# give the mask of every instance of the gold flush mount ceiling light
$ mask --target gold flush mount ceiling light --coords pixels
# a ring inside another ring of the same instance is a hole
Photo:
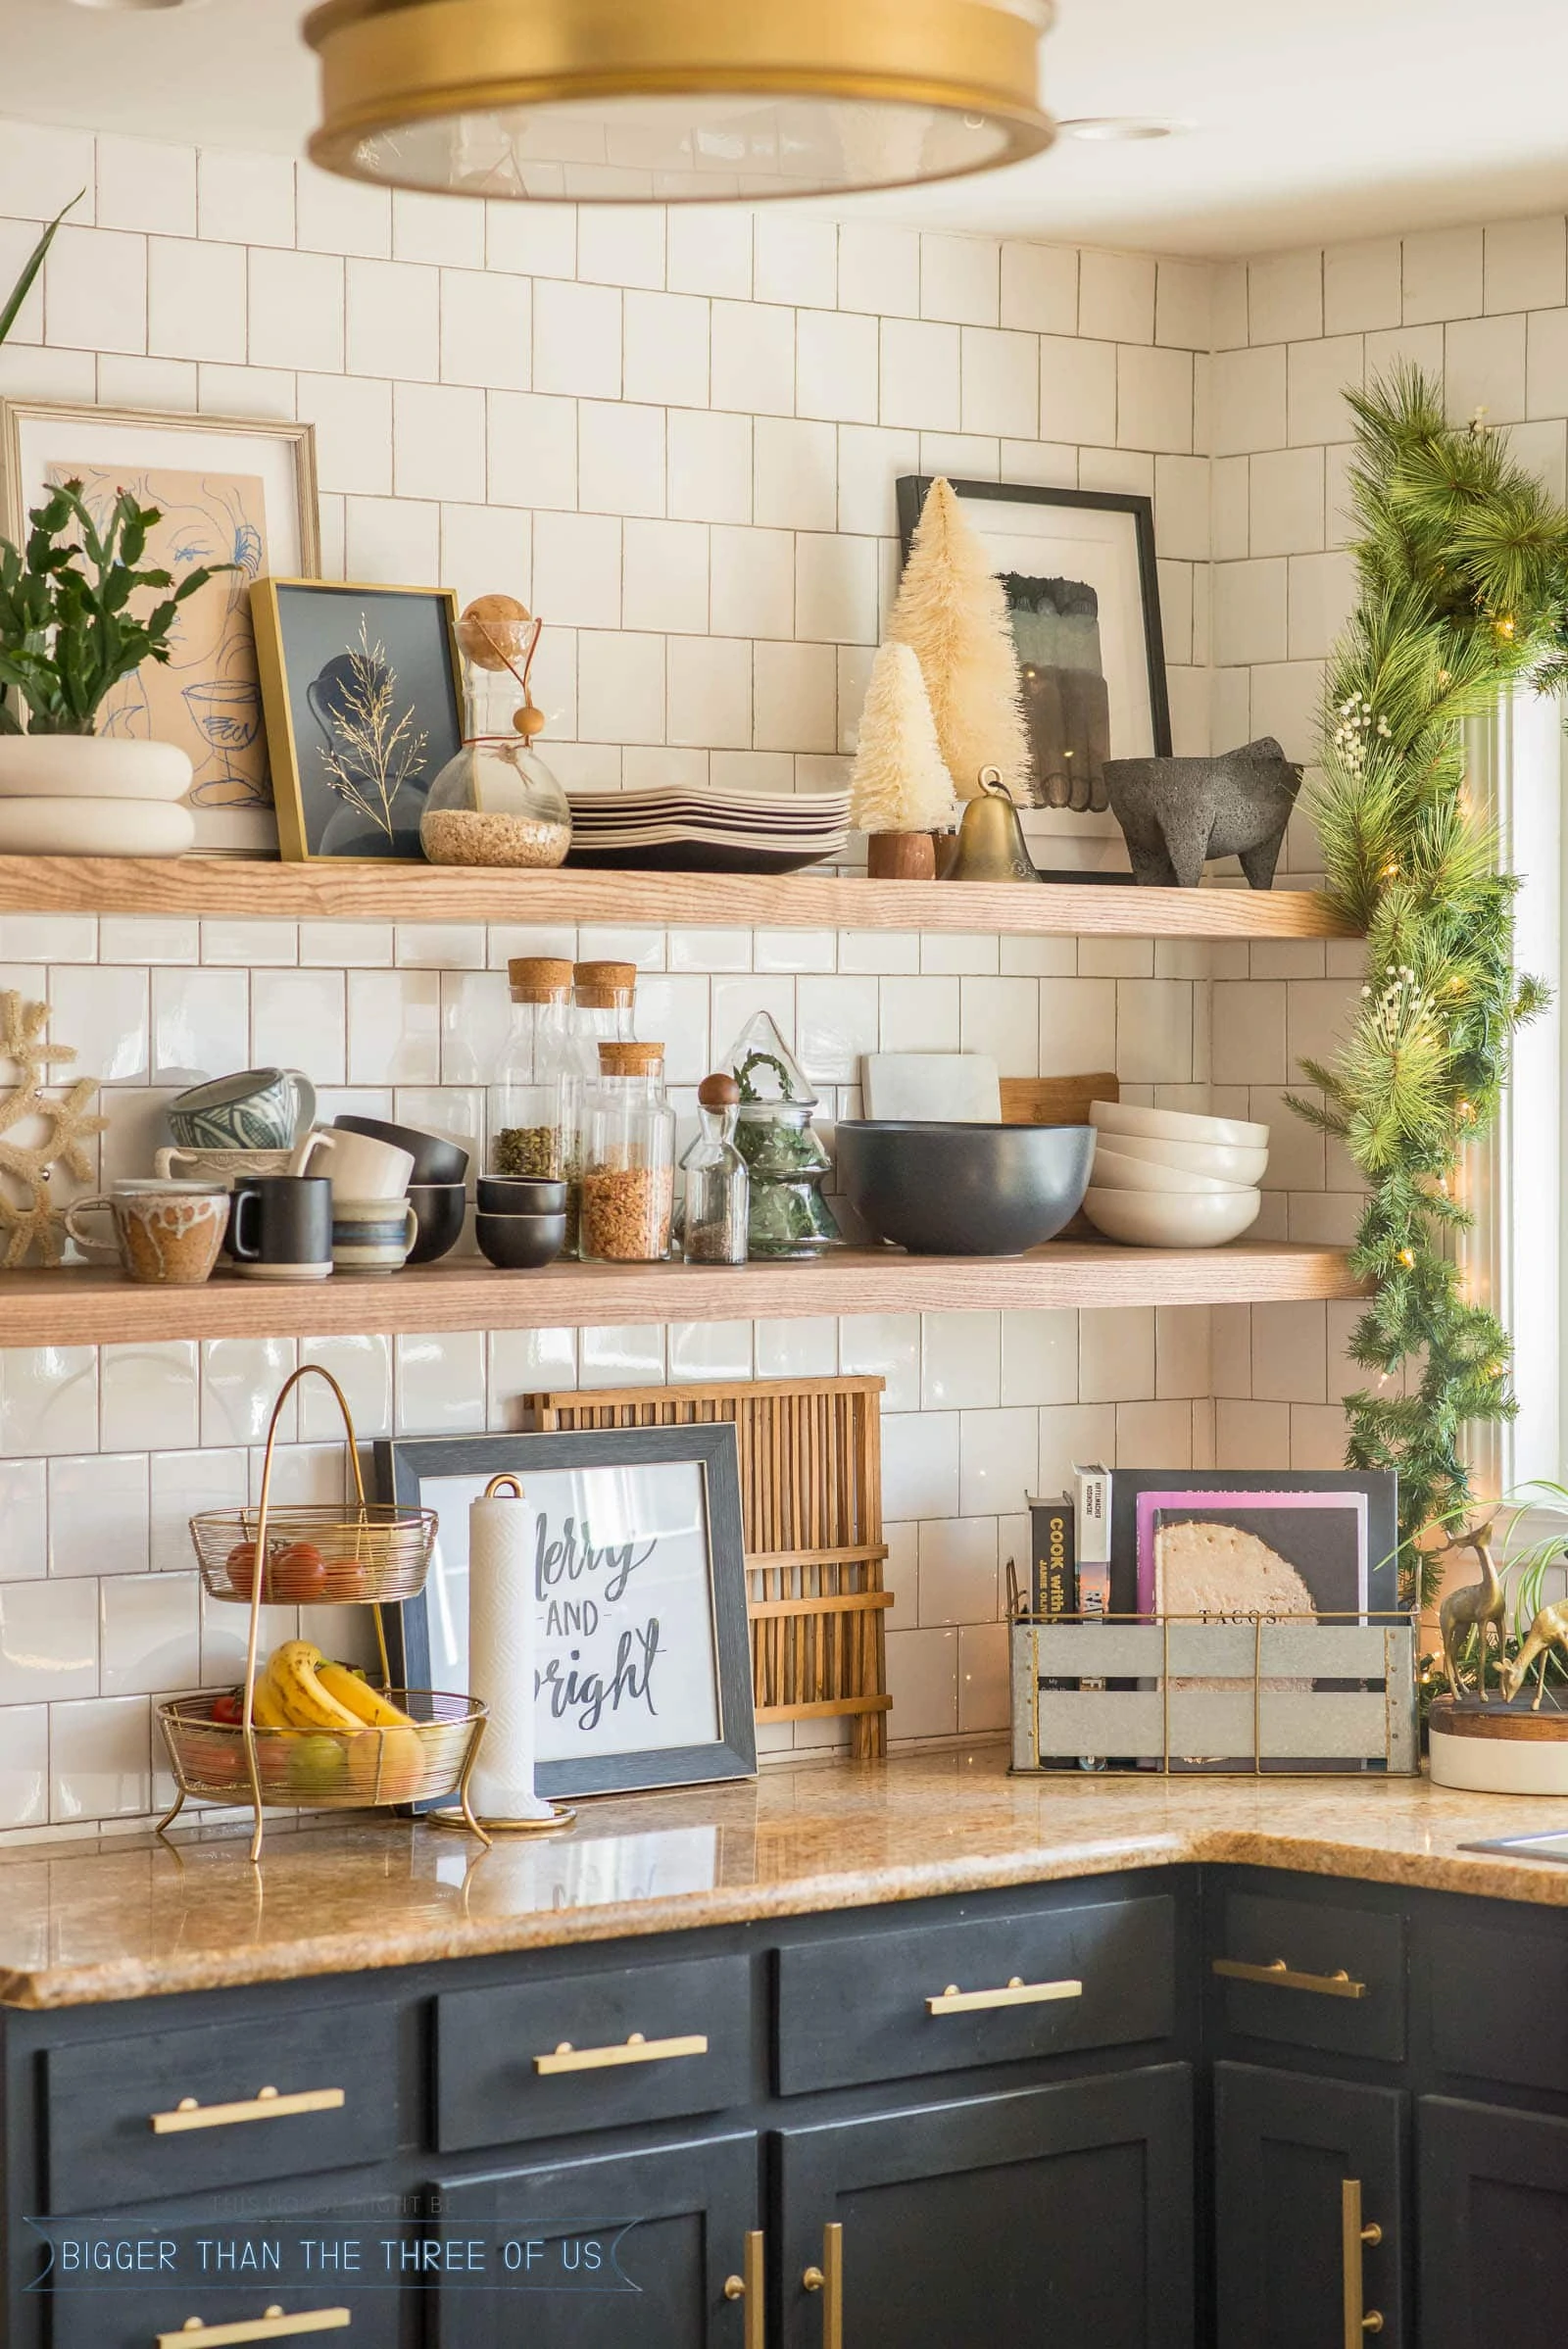
[[[391,186],[504,198],[619,202],[746,201],[895,187],[983,171],[1042,152],[1055,132],[1038,98],[1037,46],[1054,14],[1054,0],[328,0],[306,19],[305,37],[320,58],[323,119],[309,145],[314,162],[334,171]]]

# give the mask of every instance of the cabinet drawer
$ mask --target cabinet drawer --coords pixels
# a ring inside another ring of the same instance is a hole
[[[749,1959],[734,1956],[544,1979],[514,1986],[444,1994],[437,1999],[436,2143],[444,2151],[710,2111],[747,2101],[752,2081],[751,1968]]]
[[[1175,1994],[1175,1903],[1163,1894],[785,1947],[779,1954],[778,2075],[782,2094],[1158,2039],[1172,2031]],[[1013,2001],[1005,1992],[1072,1985],[1064,1994]],[[1003,1992],[998,2004],[954,2005],[956,1996]]]
[[[1538,1926],[1525,1909],[1506,1922],[1455,1923],[1449,1907],[1440,1918],[1429,1914],[1418,1925],[1435,2066],[1444,2074],[1568,2095],[1568,1919],[1552,1911]]]
[[[51,2349],[147,2349],[163,2335],[179,2335],[193,2318],[208,2325],[256,2325],[259,2349],[269,2337],[264,2318],[270,2309],[301,2320],[313,2315],[322,2321],[315,2331],[298,2327],[288,2337],[294,2349],[312,2349],[318,2338],[330,2349],[401,2349],[417,2318],[408,2298],[397,2288],[367,2288],[363,2278],[318,2283],[301,2291],[262,2279],[172,2285],[103,2277],[96,2287],[60,2287],[47,2294]],[[350,2321],[345,2328],[337,2312],[347,2309]]]
[[[58,2212],[107,2209],[127,2201],[212,2190],[371,2162],[390,2156],[400,2143],[400,2054],[397,2011],[390,2006],[337,2006],[273,2017],[50,2048],[44,2058],[49,2210]],[[198,2110],[177,2110],[189,2098]]]
[[[1405,2049],[1405,1928],[1401,1916],[1322,1899],[1310,1885],[1305,1898],[1236,1892],[1222,1895],[1219,1926],[1210,1949],[1210,1978],[1227,2033],[1325,2052],[1399,2061]],[[1238,1966],[1250,1970],[1244,1977],[1230,1971]]]

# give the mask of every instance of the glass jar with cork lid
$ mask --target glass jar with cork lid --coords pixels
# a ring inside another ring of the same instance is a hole
[[[577,1249],[582,1156],[586,1144],[585,1122],[587,1101],[600,1077],[599,1044],[633,1039],[636,964],[624,960],[603,959],[578,961],[571,966],[571,992],[567,1014],[567,1040],[563,1086],[562,1121],[564,1174],[568,1184],[565,1248],[568,1255]]]
[[[564,1175],[567,1150],[564,1123],[571,964],[562,957],[514,957],[508,963],[513,1019],[488,1094],[488,1168],[491,1175],[558,1180]]]
[[[664,1092],[662,1043],[612,1041],[599,1046],[600,1075],[585,1104],[578,1252],[583,1261],[658,1261],[669,1255],[673,1198],[675,1118]]]

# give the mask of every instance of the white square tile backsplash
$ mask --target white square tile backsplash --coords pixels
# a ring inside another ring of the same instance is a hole
[[[1520,454],[1560,473],[1568,397],[1565,234],[1560,217],[1393,237],[1218,267],[777,212],[615,213],[395,200],[285,162],[10,124],[0,150],[0,266],[80,185],[89,189],[47,269],[4,362],[8,389],[317,420],[327,568],[522,594],[550,622],[534,676],[559,772],[612,782],[696,777],[783,788],[841,777],[897,561],[893,480],[921,467],[1154,493],[1179,747],[1225,747],[1262,730],[1308,758],[1323,658],[1348,598],[1344,385],[1408,355],[1448,373],[1450,406],[1525,423]],[[251,1488],[272,1395],[300,1351],[342,1375],[366,1433],[506,1426],[528,1387],[649,1383],[751,1363],[757,1376],[885,1375],[895,1738],[993,1728],[1005,1715],[1004,1643],[995,1620],[998,1562],[1022,1544],[1021,1483],[1060,1489],[1076,1456],[1273,1464],[1332,1458],[1348,1316],[1296,1306],[1253,1320],[1246,1311],[930,1317],[897,1316],[777,1324],[279,1344],[0,1352],[0,1829],[145,1809],[154,1673],[231,1679],[236,1609],[190,1611],[187,1514]],[[686,1089],[760,1004],[772,1008],[841,1110],[866,1045],[990,1051],[1009,1075],[1116,1067],[1140,1094],[1261,1115],[1278,1133],[1264,1230],[1340,1238],[1357,1209],[1348,1170],[1282,1108],[1297,1054],[1330,1041],[1359,961],[1235,949],[1123,957],[1067,940],[929,939],[904,933],[734,933],[717,905],[709,931],[636,933],[648,1015]],[[619,930],[529,934],[264,921],[0,915],[0,983],[34,987],[106,1090],[105,1175],[145,1165],[172,1091],[225,1066],[307,1065],[327,1095],[482,1141],[483,1090],[507,1025],[506,954],[627,950]],[[343,1480],[324,1395],[283,1419],[289,1491],[330,1492]],[[1304,821],[1286,845],[1291,879],[1311,879],[1315,853]]]

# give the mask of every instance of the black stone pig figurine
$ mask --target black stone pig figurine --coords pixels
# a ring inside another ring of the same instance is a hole
[[[1110,759],[1104,765],[1111,808],[1126,838],[1135,880],[1144,885],[1199,886],[1206,860],[1236,854],[1252,889],[1269,889],[1301,778],[1301,766],[1289,760],[1274,738],[1261,738],[1221,756]]]

